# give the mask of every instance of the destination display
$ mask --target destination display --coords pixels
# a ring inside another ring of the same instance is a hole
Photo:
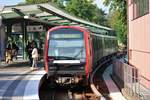
[[[68,39],[66,38],[73,39],[82,38],[83,37],[82,34],[77,33],[69,34],[65,34],[67,33],[63,34],[62,33],[60,34],[55,34],[51,35],[51,38],[56,39]]]

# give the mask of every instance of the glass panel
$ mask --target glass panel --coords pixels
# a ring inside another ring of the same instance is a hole
[[[61,29],[54,31],[50,33],[50,38],[49,43],[48,56],[58,57],[56,58],[58,59],[85,59],[85,49],[83,37],[83,33],[81,31],[73,29],[65,28],[67,29]]]

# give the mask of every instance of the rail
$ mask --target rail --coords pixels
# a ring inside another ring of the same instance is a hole
[[[94,76],[99,69],[101,67],[109,62],[110,62],[111,59],[103,59],[105,60],[101,59],[104,60],[102,62],[100,61],[101,62],[100,65],[97,66],[92,73],[90,79],[90,86],[94,94],[96,95],[97,99],[104,100],[106,100],[106,98],[102,96],[103,95],[99,92],[94,83]]]

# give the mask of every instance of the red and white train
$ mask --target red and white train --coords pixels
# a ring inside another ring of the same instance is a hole
[[[47,33],[45,44],[45,69],[47,74],[47,78],[53,77],[54,82],[64,84],[78,83],[83,81],[84,80],[88,81],[88,79],[93,69],[93,68],[100,59],[107,56],[111,55],[117,52],[117,40],[115,36],[104,35],[95,33],[93,33],[84,28],[75,26],[56,26],[58,27],[51,28]]]

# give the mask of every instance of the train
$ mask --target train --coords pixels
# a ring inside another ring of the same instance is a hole
[[[57,26],[48,30],[46,37],[45,43],[44,58],[45,65],[46,75],[48,79],[52,79],[54,83],[66,85],[67,84],[79,84],[77,83],[87,84],[89,83],[89,79],[94,67],[100,59],[111,55],[116,53],[117,51],[117,40],[116,36],[111,35],[107,34],[103,34],[91,32],[90,30],[83,27],[75,26]]]

